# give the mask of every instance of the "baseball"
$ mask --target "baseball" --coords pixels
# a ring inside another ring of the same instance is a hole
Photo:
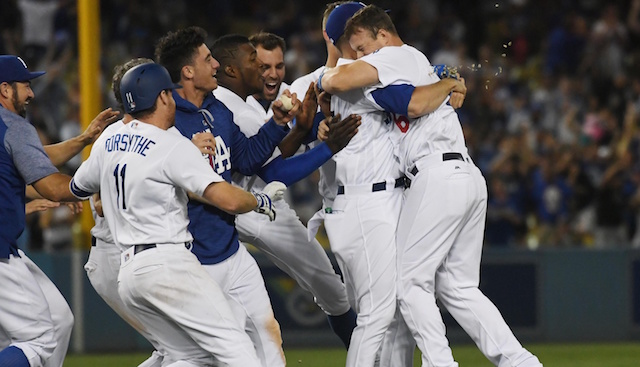
[[[293,107],[292,98],[284,94],[282,94],[279,99],[282,103],[282,105],[281,109],[285,111],[288,111],[292,109]]]

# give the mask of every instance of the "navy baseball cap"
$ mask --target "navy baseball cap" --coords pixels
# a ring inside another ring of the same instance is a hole
[[[19,57],[12,55],[0,55],[0,83],[5,82],[9,83],[18,82],[27,82],[46,73],[43,71],[29,72],[26,63]]]
[[[344,3],[336,7],[330,14],[325,25],[325,29],[329,38],[334,45],[337,41],[344,33],[344,29],[347,21],[359,10],[367,6],[361,2],[350,2],[348,3]]]

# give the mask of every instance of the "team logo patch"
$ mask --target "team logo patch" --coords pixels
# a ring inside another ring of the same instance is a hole
[[[131,111],[135,110],[136,105],[131,92],[127,92],[126,95],[127,102]]]

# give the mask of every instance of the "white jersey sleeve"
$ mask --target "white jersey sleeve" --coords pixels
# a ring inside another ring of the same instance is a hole
[[[214,182],[221,182],[225,180],[222,177],[213,171],[206,161],[201,158],[202,154],[194,144],[185,138],[175,145],[171,152],[167,157],[162,168],[167,177],[174,185],[196,194],[202,196],[208,185]]]
[[[412,47],[407,45],[400,46],[390,46],[384,47],[374,53],[365,56],[359,59],[373,66],[377,69],[378,73],[379,84],[372,87],[383,87],[394,84],[430,85],[439,81],[438,76],[434,73],[428,58],[423,54]]]

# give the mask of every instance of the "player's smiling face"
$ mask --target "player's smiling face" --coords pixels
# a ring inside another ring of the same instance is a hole
[[[351,47],[357,54],[357,58],[370,54],[376,51],[385,46],[385,38],[381,36],[381,31],[378,31],[375,38],[373,36],[371,32],[362,28],[358,28],[356,32],[349,38],[349,43]]]
[[[216,76],[220,63],[212,56],[208,47],[203,43],[198,49],[193,62],[193,82],[196,88],[210,92],[217,88],[218,84]]]
[[[279,46],[272,50],[267,50],[258,45],[256,49],[258,58],[261,60],[264,80],[263,94],[265,99],[272,101],[277,97],[280,87],[285,75],[285,65],[283,51]]]
[[[31,88],[31,85],[29,81],[26,82],[2,83],[3,93],[9,96],[9,101],[11,104],[10,106],[6,106],[9,110],[13,109],[13,112],[23,117],[26,117],[26,107],[29,103],[34,97],[34,94]]]
[[[248,43],[240,46],[239,64],[237,65],[240,69],[241,78],[243,83],[247,89],[246,92],[250,94],[262,93],[264,87],[263,68],[261,60],[258,58],[256,49],[252,44]]]

